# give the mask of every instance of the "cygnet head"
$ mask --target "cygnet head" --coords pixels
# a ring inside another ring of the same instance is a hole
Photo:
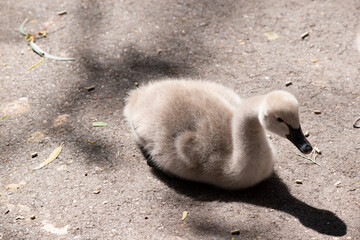
[[[261,105],[259,115],[259,119],[261,124],[265,129],[282,137],[286,138],[292,142],[302,153],[307,154],[312,151],[312,147],[305,137],[301,129],[299,117],[299,110],[298,103],[295,97],[289,93],[285,91],[273,91],[266,95]]]

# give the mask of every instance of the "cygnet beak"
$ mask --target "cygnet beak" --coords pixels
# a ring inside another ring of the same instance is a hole
[[[302,131],[300,125],[298,129],[295,129],[288,125],[288,126],[290,133],[286,136],[288,140],[290,140],[302,153],[307,154],[311,153],[313,148],[312,147],[311,145],[305,137]]]

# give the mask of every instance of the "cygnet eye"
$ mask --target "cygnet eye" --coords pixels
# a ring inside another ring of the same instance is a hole
[[[277,120],[280,122],[284,122],[282,118],[278,117]]]

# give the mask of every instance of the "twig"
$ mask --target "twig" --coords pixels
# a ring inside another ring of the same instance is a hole
[[[27,18],[19,27],[19,32],[28,40],[29,44],[33,51],[39,55],[39,56],[49,58],[54,60],[67,61],[72,61],[76,60],[74,58],[62,57],[52,55],[46,52],[39,47],[35,42],[34,36],[35,36],[46,29],[60,19],[63,16],[59,16],[53,21],[40,31],[37,33],[32,35],[30,34],[26,34],[25,30],[24,32],[24,27],[28,20]]]
[[[44,57],[56,60],[65,61],[73,61],[76,59],[72,58],[56,56],[50,54],[41,49],[38,45],[36,45],[34,41],[30,41],[29,44],[33,51],[42,57]]]
[[[24,32],[24,27],[28,20],[28,18],[26,18],[22,23],[19,28],[19,32],[24,36],[26,36],[27,35],[25,31]]]
[[[310,161],[315,164],[316,164],[321,167],[322,167],[318,162],[317,164],[316,159],[317,155],[316,152],[314,150],[310,153],[310,157],[306,156],[296,153],[295,154],[305,159]]]
[[[33,34],[32,36],[33,38],[39,34],[40,32],[44,31],[49,27],[54,24],[61,18],[62,18],[62,15],[59,16],[54,20],[38,32]]]
[[[33,65],[32,66],[27,69],[30,70],[34,68],[41,63],[44,59],[42,56],[41,59]]]

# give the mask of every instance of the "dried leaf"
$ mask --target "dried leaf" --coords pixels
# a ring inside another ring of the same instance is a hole
[[[34,168],[34,170],[36,170],[40,169],[50,163],[58,157],[61,152],[63,144],[65,143],[63,141],[60,146],[55,149],[45,161],[38,166],[39,167]]]
[[[93,122],[93,127],[103,127],[107,126],[107,123],[103,122]]]
[[[263,34],[267,39],[271,41],[271,40],[275,40],[279,38],[280,37],[277,33],[273,32],[267,32]]]
[[[188,214],[188,211],[183,211],[182,215],[182,219],[181,219],[183,222],[186,218]]]

